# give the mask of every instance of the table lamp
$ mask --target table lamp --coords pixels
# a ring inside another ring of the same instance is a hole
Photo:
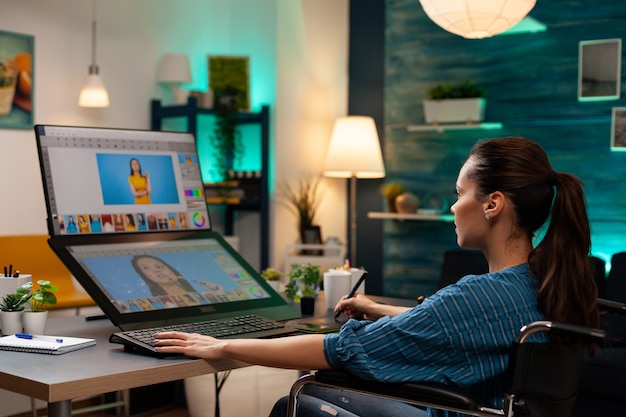
[[[189,92],[180,88],[181,83],[187,83],[192,81],[189,61],[187,55],[183,54],[177,54],[171,53],[163,56],[159,70],[158,81],[160,82],[169,84],[171,88],[177,104],[184,104],[187,100]]]
[[[349,218],[350,230],[350,260],[356,267],[356,233],[357,229],[356,216],[356,178],[384,178],[385,170],[380,143],[374,119],[366,116],[346,116],[336,120],[333,130],[327,154],[324,172],[325,176],[331,177],[350,178]]]

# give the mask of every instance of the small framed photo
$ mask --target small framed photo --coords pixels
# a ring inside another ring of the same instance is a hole
[[[621,39],[604,39],[598,40],[580,41],[579,48],[578,101],[595,101],[618,100],[621,94],[621,67],[622,45]]]
[[[612,110],[611,140],[611,151],[618,151],[626,152],[626,107],[614,107]]]

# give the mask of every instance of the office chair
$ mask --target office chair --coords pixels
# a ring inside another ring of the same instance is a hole
[[[598,291],[598,297],[603,298],[605,297],[606,278],[606,263],[603,259],[593,256],[589,256],[589,260],[596,284]]]
[[[298,395],[305,386],[312,384],[332,388],[346,390],[400,401],[410,404],[478,416],[489,417],[495,416],[502,417],[522,416],[543,417],[570,417],[576,399],[579,382],[579,375],[586,343],[604,345],[607,338],[605,331],[563,323],[546,321],[537,321],[523,327],[512,345],[508,371],[508,384],[501,409],[494,409],[483,405],[461,388],[432,383],[385,383],[360,379],[344,371],[319,371],[303,376],[294,383],[289,394],[288,409],[288,417],[297,417]],[[539,332],[545,332],[568,341],[558,345],[550,343],[529,343],[528,338]]]
[[[480,274],[487,273],[489,269],[488,264],[482,252],[458,249],[453,250],[448,250],[444,252],[442,267],[438,287],[440,289],[448,285],[455,283],[461,278],[470,274]]]

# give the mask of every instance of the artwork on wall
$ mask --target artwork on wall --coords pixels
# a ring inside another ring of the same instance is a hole
[[[611,151],[626,151],[626,107],[616,107],[612,109],[611,141]]]
[[[621,62],[622,49],[621,46],[621,39],[606,39],[602,40],[597,40],[581,41],[579,44],[579,64],[578,101],[589,101],[616,100],[620,98]]]
[[[216,101],[221,99],[230,100],[235,94],[237,101],[236,105],[239,110],[250,110],[250,90],[249,67],[249,57],[245,56],[208,56],[209,87],[212,91]]]
[[[0,128],[23,129],[32,129],[33,123],[33,77],[34,36],[10,32],[0,31]]]

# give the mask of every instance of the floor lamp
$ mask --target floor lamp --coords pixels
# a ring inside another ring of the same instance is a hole
[[[374,120],[370,117],[362,116],[348,116],[337,119],[334,126],[328,150],[324,171],[324,175],[329,177],[350,178],[349,216],[350,232],[349,242],[350,250],[350,262],[356,267],[356,235],[357,231],[356,210],[356,178],[382,178],[386,176],[379,138]]]

